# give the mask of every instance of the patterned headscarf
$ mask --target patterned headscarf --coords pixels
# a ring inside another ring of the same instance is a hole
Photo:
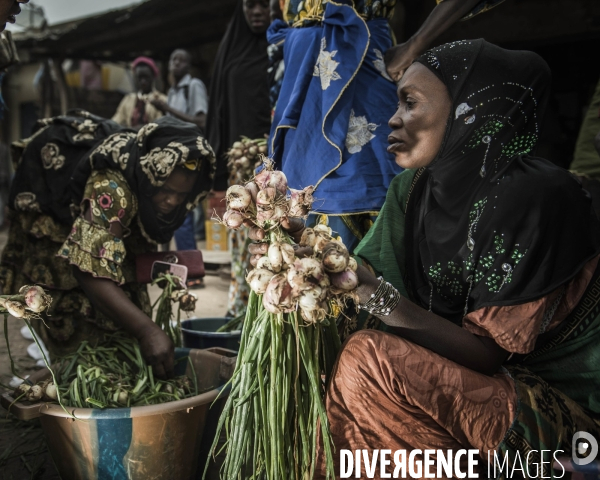
[[[73,175],[72,189],[77,199],[82,197],[86,182],[92,170],[117,169],[121,171],[130,187],[137,197],[139,208],[139,223],[146,237],[156,243],[164,243],[170,240],[175,230],[182,225],[187,214],[194,209],[212,188],[216,165],[213,151],[196,126],[171,117],[166,116],[141,128],[138,132],[124,131],[113,134],[96,146],[79,164]],[[197,173],[197,179],[187,201],[180,205],[169,216],[161,216],[153,209],[152,198],[165,183],[176,168],[180,168],[184,171]]]
[[[81,110],[76,110],[66,115],[39,120],[31,137],[13,144],[13,154],[19,163],[11,188],[9,199],[9,206],[17,211],[47,214],[63,225],[71,225],[83,197],[84,189],[92,170],[114,169],[121,171],[138,201],[139,208],[138,221],[147,239],[155,243],[167,243],[186,216],[211,190],[215,172],[215,157],[213,151],[196,126],[170,117],[164,117],[135,132],[123,128],[111,120],[101,118]],[[152,205],[152,197],[167,180],[175,168],[181,167],[184,171],[197,172],[197,178],[188,199],[167,217],[158,216]]]
[[[599,224],[591,208],[589,196],[573,176],[545,160],[531,156],[538,140],[540,124],[548,98],[551,72],[545,62],[533,52],[505,50],[482,40],[449,43],[428,51],[417,60],[428,68],[446,85],[453,104],[442,147],[431,164],[421,172],[410,198],[407,213],[407,270],[411,289],[422,305],[447,318],[458,321],[468,312],[487,306],[516,305],[543,297],[572,279],[587,261],[600,252]]]

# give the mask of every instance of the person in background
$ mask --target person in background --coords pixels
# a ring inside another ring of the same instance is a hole
[[[399,81],[405,71],[413,62],[419,56],[430,47],[436,38],[461,19],[465,20],[490,9],[503,2],[505,0],[436,0],[438,4],[415,34],[405,42],[389,49],[385,54],[385,61],[388,74],[395,82]]]
[[[5,222],[4,213],[10,181],[10,156],[7,147],[2,143],[0,146],[0,228],[3,227]],[[0,32],[4,31],[7,23],[15,24],[16,20],[16,16],[21,12],[20,4],[27,4],[30,0],[0,0]],[[5,108],[4,102],[0,94],[0,112]]]
[[[162,101],[166,101],[167,97],[155,89],[155,82],[160,74],[159,70],[154,61],[150,58],[141,56],[135,59],[132,63],[132,67],[136,91],[125,96],[120,103],[112,120],[125,127],[134,128],[139,128],[163,116],[163,112],[157,109],[150,101],[154,99],[158,99]]]
[[[326,2],[322,0],[291,0],[285,3],[284,22],[274,21],[268,32],[269,43],[281,50],[285,41],[285,73],[280,87],[276,82],[271,91],[272,97],[278,95],[271,131],[270,148],[277,168],[285,173],[292,188],[301,189],[311,185],[316,186],[315,197],[328,199],[327,204],[317,205],[307,220],[309,225],[320,223],[328,224],[351,251],[370,229],[383,203],[390,182],[401,170],[386,150],[385,140],[390,131],[387,122],[396,103],[396,82],[404,70],[438,34],[462,17],[475,15],[497,4],[499,0],[446,0],[436,7],[421,29],[406,46],[393,47],[388,19],[392,17],[397,1],[342,0],[338,2]]]
[[[269,96],[273,116],[281,88],[282,83],[285,70],[284,55],[284,42],[278,42],[269,44],[268,50],[269,62],[268,74]],[[275,31],[284,25],[283,15],[283,11],[285,7],[285,0],[270,0],[270,16],[271,24],[268,31]]]
[[[169,72],[174,83],[169,90],[167,101],[156,99],[152,100],[152,104],[163,113],[177,118],[184,121],[195,124],[203,131],[206,129],[206,117],[208,109],[208,101],[207,90],[204,84],[200,79],[192,77],[190,73],[191,63],[191,54],[187,51],[183,49],[177,49],[171,55],[169,63]]]
[[[228,173],[225,154],[230,147],[243,136],[251,138],[262,138],[269,132],[271,121],[271,114],[267,76],[269,65],[266,34],[270,21],[269,0],[238,0],[233,16],[218,50],[213,78],[211,84],[207,139],[214,149],[218,163],[214,191],[225,191],[228,186]],[[244,311],[249,293],[245,278],[248,261],[246,231],[231,232],[232,263],[228,310],[228,314],[236,316]]]
[[[200,79],[194,78],[190,75],[191,61],[191,54],[183,49],[177,49],[171,55],[169,66],[169,72],[174,82],[168,93],[167,102],[157,99],[151,101],[156,108],[166,114],[187,122],[195,124],[203,131],[205,130],[208,105],[208,100],[206,87]],[[184,223],[175,233],[175,239],[177,250],[196,250],[197,246],[195,237],[194,212],[190,212]],[[188,282],[188,288],[201,288],[205,285],[201,279],[195,279]],[[203,223],[203,212],[200,206],[199,208],[198,223]]]

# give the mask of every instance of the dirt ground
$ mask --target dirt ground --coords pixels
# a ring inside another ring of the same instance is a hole
[[[60,480],[45,446],[42,432],[38,422],[19,422],[0,406],[0,480]],[[205,288],[192,290],[198,297],[194,317],[221,317],[226,312],[229,281],[215,274],[205,276]],[[16,371],[22,376],[28,375],[37,370],[34,360],[27,355],[26,349],[32,342],[23,338],[19,331],[24,324],[11,316],[8,321],[8,338]],[[5,340],[4,324],[0,322],[0,393],[4,392],[12,377],[11,368]],[[227,256],[208,253],[205,257],[205,261],[225,263]],[[6,231],[0,231],[0,252],[6,241]],[[155,299],[159,294],[159,287],[151,287],[150,296]]]

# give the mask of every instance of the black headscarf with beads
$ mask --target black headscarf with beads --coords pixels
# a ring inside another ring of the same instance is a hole
[[[522,304],[545,296],[574,277],[587,261],[600,253],[600,228],[588,194],[571,174],[545,160],[532,156],[539,134],[539,129],[548,98],[551,78],[547,64],[534,52],[505,50],[482,40],[453,42],[430,50],[416,60],[431,70],[447,87],[453,104],[442,146],[435,159],[422,173],[410,197],[407,214],[407,270],[410,289],[423,306],[446,318],[459,322],[466,313],[484,307]]]

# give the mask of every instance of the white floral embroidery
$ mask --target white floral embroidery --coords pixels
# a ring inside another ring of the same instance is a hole
[[[360,152],[364,146],[376,136],[373,133],[379,125],[367,122],[366,116],[355,116],[354,110],[351,110],[348,132],[345,144],[348,151],[352,154]]]
[[[377,58],[377,59],[373,61],[373,63],[375,67],[385,79],[389,81],[393,81],[391,77],[388,75],[385,64],[383,54],[380,50],[374,48],[374,52]]]
[[[144,126],[138,131],[137,138],[137,142],[139,147],[142,147],[144,143],[151,134],[158,128],[159,128],[159,125],[155,123],[149,123]]]
[[[63,167],[65,162],[65,157],[62,155],[60,155],[60,151],[58,145],[54,143],[47,143],[41,150],[40,154],[42,161],[43,167],[48,170],[51,169],[57,170]]]
[[[325,50],[326,46],[326,39],[323,37],[321,41],[321,47],[317,63],[314,68],[313,76],[321,77],[320,78],[322,90],[326,90],[330,85],[331,81],[340,80],[341,76],[335,71],[339,63],[332,58],[337,54],[337,50],[329,52]]]
[[[98,146],[90,156],[93,167],[96,154],[103,156],[112,156],[114,162],[120,166],[122,170],[126,169],[130,154],[128,153],[121,153],[122,150],[126,148],[133,139],[136,138],[136,134],[132,132],[123,132],[114,134],[109,137]]]
[[[22,192],[17,194],[15,198],[14,206],[17,211],[34,212],[40,213],[41,209],[38,201],[35,194],[31,192]]]
[[[153,149],[140,159],[140,165],[143,171],[154,186],[162,186],[168,178],[177,165],[183,164],[187,161],[189,154],[189,148],[178,142],[172,142],[164,148],[158,147]]]
[[[455,115],[455,119],[457,119],[461,116],[472,111],[473,110],[471,106],[470,106],[466,103],[462,103],[456,108]]]

